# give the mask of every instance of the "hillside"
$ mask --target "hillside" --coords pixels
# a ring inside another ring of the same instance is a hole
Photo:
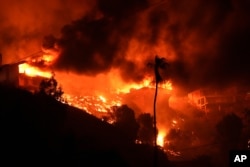
[[[112,126],[83,111],[61,103],[48,96],[37,94],[34,95],[24,90],[5,87],[0,87],[0,129],[1,137],[0,141],[1,153],[1,163],[12,165],[16,164],[20,165],[41,166],[50,164],[68,166],[96,166],[99,164],[111,166],[150,166],[153,162],[153,150],[150,146],[136,145],[130,142],[119,130]],[[166,156],[163,152],[159,152],[159,166],[167,166],[167,160]]]

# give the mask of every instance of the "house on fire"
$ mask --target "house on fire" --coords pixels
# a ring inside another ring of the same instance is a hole
[[[204,111],[204,112],[215,111],[220,111],[225,110],[229,111],[239,107],[244,108],[249,108],[250,106],[250,88],[243,87],[239,87],[235,86],[236,87],[232,87],[225,89],[221,90],[223,89],[217,90],[219,89],[205,88],[199,89],[189,93],[188,96],[189,103],[198,109]]]
[[[45,78],[40,76],[35,76],[31,77],[27,75],[24,73],[20,73],[19,70],[19,64],[28,63],[24,60],[17,62],[9,64],[2,64],[2,57],[0,53],[0,84],[3,85],[7,85],[13,87],[18,87],[26,89],[32,92],[38,91],[40,82]]]

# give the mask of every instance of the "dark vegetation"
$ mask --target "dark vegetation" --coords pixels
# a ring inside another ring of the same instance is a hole
[[[195,111],[193,114],[189,113],[189,117],[185,116],[185,123],[179,127],[171,128],[165,138],[167,142],[164,148],[168,149],[173,150],[180,153],[180,157],[174,157],[175,165],[180,166],[210,166],[214,167],[225,166],[229,166],[229,152],[232,150],[248,150],[247,144],[250,138],[249,121],[249,110],[247,109],[243,110],[241,105],[239,108],[235,108],[235,111],[211,111],[205,115],[197,115]],[[173,159],[169,154],[169,159],[173,161]]]
[[[39,93],[33,94],[24,90],[13,88],[0,86],[0,132],[1,136],[0,141],[1,164],[8,164],[8,166],[18,165],[33,166],[104,166],[125,166],[132,167],[142,166],[149,167],[153,166],[154,150],[154,136],[153,117],[148,113],[142,113],[135,117],[134,111],[126,105],[118,106],[112,108],[112,115],[109,117],[116,121],[111,125],[83,111],[59,102],[55,98],[44,93]],[[158,162],[157,166],[168,166],[172,167],[187,166],[225,166],[228,161],[228,154],[231,149],[247,149],[247,141],[250,137],[249,130],[250,117],[248,108],[243,112],[225,113],[220,116],[212,112],[207,115],[190,114],[190,118],[185,118],[185,124],[179,128],[171,128],[166,138],[169,142],[166,148],[182,152],[182,156],[191,155],[195,155],[190,159],[186,159],[175,161],[169,161],[165,152],[159,147],[157,156]],[[194,148],[192,144],[197,138],[201,140],[208,137],[213,140],[207,145],[204,143]],[[134,140],[139,140],[141,144],[135,144]]]
[[[92,116],[80,110],[61,103],[53,97],[41,93],[35,94],[19,89],[0,86],[0,132],[1,136],[0,141],[1,165],[6,164],[9,166],[21,165],[30,166],[116,166],[152,166],[153,162],[153,147],[149,145],[139,145],[133,143],[130,136],[125,133],[125,126],[122,122],[117,124],[118,127],[111,125]],[[159,148],[159,166],[169,166],[166,154]],[[124,108],[129,111],[129,108]],[[132,135],[133,139],[136,136]],[[130,114],[134,115],[130,112],[128,119]]]
[[[42,80],[39,86],[39,91],[38,93],[42,94],[46,95],[45,94],[54,98],[59,101],[65,101],[62,96],[64,92],[63,91],[61,86],[58,86],[58,82],[57,81],[54,77],[54,76],[53,74],[51,78],[47,78]]]

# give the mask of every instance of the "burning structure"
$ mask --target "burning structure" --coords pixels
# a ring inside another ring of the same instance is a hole
[[[137,101],[134,102],[134,106],[138,108],[139,107],[141,112],[143,110],[143,106],[139,106],[138,102],[143,102],[141,103],[147,106],[149,98],[153,103],[153,99],[146,97],[146,95],[153,97],[154,85],[151,78],[145,78],[142,82],[138,83],[135,82],[128,84],[120,82],[118,78],[112,74],[111,75],[112,79],[114,80],[116,85],[112,89],[108,89],[95,93],[96,89],[91,92],[87,92],[77,93],[68,92],[74,84],[79,85],[78,83],[70,82],[69,83],[65,82],[69,76],[65,75],[59,72],[59,82],[64,84],[61,86],[65,86],[66,90],[63,96],[65,100],[68,104],[84,110],[100,118],[108,112],[110,111],[112,106],[119,106],[123,103],[127,103],[131,104],[131,98],[137,98]],[[13,86],[22,88],[28,90],[32,92],[38,92],[41,81],[50,78],[54,75],[52,72],[52,66],[55,59],[55,55],[49,55],[41,51],[15,63],[1,66],[1,83]],[[173,90],[171,82],[167,81],[159,85],[159,87],[164,93],[168,100],[170,93]],[[86,83],[84,85],[89,85],[89,81],[85,81],[83,76],[76,79]],[[109,77],[104,76],[104,80],[109,79]],[[89,91],[89,87],[85,89]]]
[[[250,105],[250,98],[249,100],[250,89],[248,88],[237,87],[235,86],[236,87],[231,87],[227,89],[219,89],[221,90],[210,88],[199,89],[189,93],[188,96],[189,103],[194,106],[198,109],[204,111],[204,112],[208,112],[212,110],[215,111],[219,111],[223,110],[232,111],[239,106],[242,108],[248,108]]]
[[[47,68],[46,70],[42,70],[38,65],[33,65],[36,63],[44,63],[44,59],[40,57],[42,56],[40,55],[36,55],[34,56],[39,57],[39,61],[32,55],[33,59],[28,58],[14,63],[1,65],[0,68],[0,83],[5,85],[23,88],[28,90],[32,92],[35,92],[39,90],[39,86],[42,80],[48,78],[52,77],[52,72],[50,72]]]

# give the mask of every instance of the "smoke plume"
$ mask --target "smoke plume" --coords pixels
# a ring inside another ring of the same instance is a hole
[[[46,0],[39,0],[35,1],[29,0],[11,0],[7,1],[0,1],[0,52],[3,56],[3,63],[11,63],[15,62],[41,50],[41,46],[43,37],[49,34],[60,35],[60,30],[62,26],[76,19],[80,18],[91,10],[95,5],[95,1],[85,0],[87,1],[77,0],[52,0],[54,1]]]
[[[84,0],[75,0],[37,1],[25,0],[21,3],[15,0],[0,3],[0,49],[6,61],[15,60],[40,49],[42,38],[50,34],[54,35],[56,44],[61,50],[60,56],[55,65],[56,70],[71,71],[82,74],[92,76],[102,73],[108,72],[113,69],[119,69],[120,74],[125,81],[141,81],[151,70],[145,65],[154,60],[156,54],[167,59],[170,65],[169,73],[174,84],[191,88],[195,88],[206,85],[217,85],[222,86],[234,83],[249,83],[250,74],[249,61],[250,26],[249,11],[250,4],[249,0],[227,0],[219,1],[215,0],[207,1],[195,0],[191,1],[185,0],[178,1],[170,0],[115,0],[98,0],[94,1]]]
[[[250,69],[248,65],[249,59],[249,51],[248,47],[249,43],[250,28],[249,9],[249,1],[245,0],[241,1],[232,1],[228,0],[220,1],[215,0],[207,2],[197,0],[193,1],[182,0],[177,2],[169,0],[163,1],[148,1],[144,0],[136,1],[110,1],[98,0],[96,9],[92,13],[63,27],[61,33],[62,35],[58,42],[63,49],[61,56],[57,64],[58,68],[70,70],[89,75],[94,75],[108,71],[113,68],[119,68],[123,79],[128,80],[140,81],[148,72],[146,65],[157,54],[169,60],[171,67],[169,71],[173,81],[179,84],[194,88],[199,86],[211,84],[218,85],[225,85],[234,82],[244,82],[248,80],[250,73]]]

